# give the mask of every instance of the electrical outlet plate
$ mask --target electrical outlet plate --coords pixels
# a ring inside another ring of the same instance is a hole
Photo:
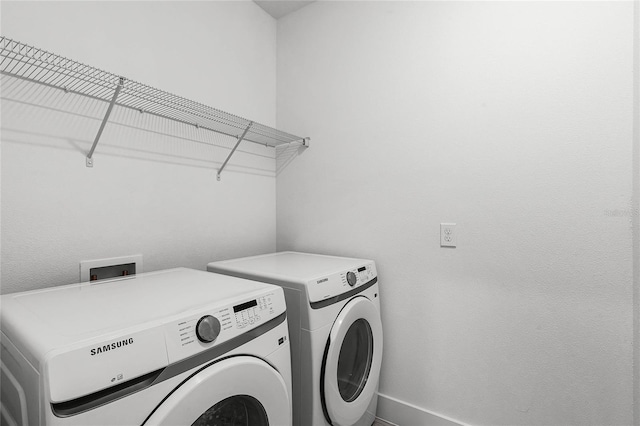
[[[90,281],[91,269],[100,268],[111,266],[122,265],[135,264],[135,273],[139,274],[143,272],[142,254],[101,259],[81,261],[80,264],[80,282],[85,282]]]
[[[440,247],[456,247],[457,242],[456,227],[456,223],[440,223]]]

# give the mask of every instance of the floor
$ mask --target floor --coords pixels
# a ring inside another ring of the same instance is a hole
[[[373,426],[398,426],[394,424],[378,418],[377,417],[372,425]]]

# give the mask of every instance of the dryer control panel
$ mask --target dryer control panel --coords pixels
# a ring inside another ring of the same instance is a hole
[[[371,262],[352,269],[347,270],[324,277],[320,277],[308,283],[307,288],[309,299],[311,303],[320,301],[334,297],[349,291],[353,290],[374,280],[377,276],[375,263]]]
[[[191,356],[234,338],[248,331],[260,326],[284,313],[286,309],[283,291],[279,287],[267,292],[246,298],[233,304],[214,307],[194,313],[167,326],[167,346],[169,358],[169,363]]]
[[[355,287],[358,285],[364,284],[375,278],[375,273],[373,269],[372,265],[366,265],[356,269],[344,272],[341,275],[343,283],[347,283],[351,287]]]

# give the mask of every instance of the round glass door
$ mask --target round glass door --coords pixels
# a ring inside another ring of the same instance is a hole
[[[357,319],[349,328],[343,341],[338,360],[337,373],[337,377],[339,392],[345,402],[352,402],[359,396],[366,384],[370,372],[373,355],[373,335],[369,323],[363,319]]]
[[[228,398],[212,406],[195,421],[191,426],[267,426],[269,424],[265,409],[259,401],[253,397],[246,395],[237,395]]]
[[[331,330],[327,345],[322,381],[324,398],[323,409],[331,424],[339,426],[353,425],[363,416],[376,393],[382,358],[382,326],[378,308],[372,301],[362,295],[348,302],[337,317]]]
[[[235,356],[211,364],[191,376],[177,387],[154,411],[145,422],[144,426],[170,426],[181,425],[204,426],[245,426],[290,425],[292,420],[290,398],[288,387],[282,375],[264,360],[250,356]]]

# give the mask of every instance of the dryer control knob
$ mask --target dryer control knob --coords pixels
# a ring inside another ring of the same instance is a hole
[[[356,284],[357,280],[356,274],[353,272],[348,272],[346,276],[348,284],[352,287]]]
[[[200,318],[197,323],[196,328],[196,334],[198,338],[201,342],[208,343],[213,342],[218,336],[220,332],[221,328],[220,323],[218,319],[211,315],[207,315]]]

